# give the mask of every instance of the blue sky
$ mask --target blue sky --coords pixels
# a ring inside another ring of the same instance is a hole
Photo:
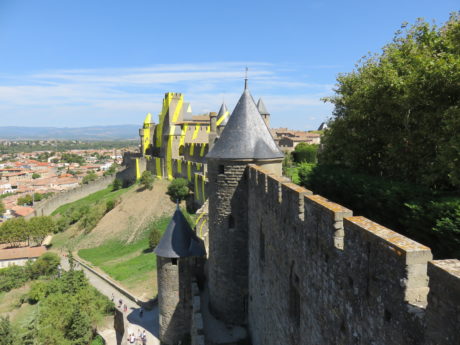
[[[0,126],[16,125],[73,127],[110,124],[140,124],[148,111],[157,117],[164,92],[182,92],[196,114],[211,111],[217,111],[223,98],[232,110],[242,90],[245,65],[249,68],[250,88],[254,98],[262,97],[272,116],[272,125],[300,129],[315,129],[331,115],[332,105],[322,103],[321,98],[332,94],[337,73],[352,71],[358,60],[369,52],[377,52],[392,39],[402,22],[414,23],[419,16],[442,25],[448,18],[449,13],[459,9],[458,0],[318,1],[222,0],[218,1],[98,0],[0,0]]]

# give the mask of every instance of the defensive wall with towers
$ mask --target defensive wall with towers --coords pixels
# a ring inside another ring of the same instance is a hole
[[[270,135],[266,124],[247,87],[225,125],[219,130],[217,124],[218,114],[211,113],[206,124],[175,115],[182,96],[178,94],[167,94],[158,126],[148,122],[141,131],[141,138],[150,137],[142,147],[142,157],[132,158],[139,177],[141,169],[148,169],[165,178],[180,176],[190,179],[197,203],[202,204],[194,232],[187,227],[177,210],[157,248],[160,319],[160,340],[169,345],[189,342],[193,344],[316,345],[336,344],[395,345],[447,345],[460,343],[460,260],[433,260],[429,248],[365,218],[353,215],[352,211],[292,183],[281,174],[282,155]],[[205,146],[203,156],[190,151],[192,145]],[[204,126],[201,144],[194,134],[198,125]],[[164,133],[159,143],[157,133]],[[185,160],[187,146],[189,157]]]

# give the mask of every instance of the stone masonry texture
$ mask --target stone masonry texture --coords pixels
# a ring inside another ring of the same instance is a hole
[[[248,252],[247,203],[247,185],[245,176],[246,164],[217,161],[213,161],[208,163],[209,193],[209,274],[210,307],[213,314],[219,319],[231,324],[241,325],[246,323],[247,286]]]
[[[191,275],[189,258],[185,258],[175,259],[176,264],[174,264],[172,259],[157,256],[157,265],[158,295],[160,332],[159,336],[162,344],[169,345],[175,345],[187,338],[190,333],[192,312],[192,308],[191,299],[192,295],[191,290]]]

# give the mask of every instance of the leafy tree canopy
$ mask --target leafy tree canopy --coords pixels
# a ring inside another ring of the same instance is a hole
[[[415,25],[409,27],[405,25],[396,34],[392,42],[384,47],[382,53],[365,57],[351,73],[339,75],[335,96],[327,99],[335,105],[334,117],[329,123],[329,128],[323,137],[324,149],[320,157],[320,163],[339,164],[366,173],[424,185],[434,189],[452,190],[460,187],[460,33],[460,11],[452,14],[448,22],[439,28],[420,19]]]
[[[172,181],[168,187],[167,193],[170,197],[170,199],[174,202],[179,202],[185,199],[189,194],[189,192],[188,181],[182,178],[177,178]]]
[[[147,189],[147,187],[150,191],[153,187],[154,177],[150,171],[147,170],[143,172],[139,181],[142,186]]]

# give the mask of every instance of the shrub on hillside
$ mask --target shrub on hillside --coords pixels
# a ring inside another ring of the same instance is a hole
[[[115,179],[112,185],[112,191],[115,191],[121,189],[123,186],[123,182],[119,179]]]
[[[105,213],[107,213],[111,211],[111,210],[115,208],[116,204],[116,200],[108,200],[106,203],[106,208]]]
[[[143,172],[139,181],[143,188],[151,190],[153,187],[154,179],[155,179],[151,172],[147,170]]]
[[[175,178],[169,185],[167,191],[167,193],[170,197],[171,201],[175,202],[179,202],[183,200],[188,196],[190,191],[188,185],[188,181],[182,178]]]
[[[162,235],[162,234],[160,230],[156,225],[152,226],[149,235],[149,248],[152,250],[156,247],[161,239]]]

